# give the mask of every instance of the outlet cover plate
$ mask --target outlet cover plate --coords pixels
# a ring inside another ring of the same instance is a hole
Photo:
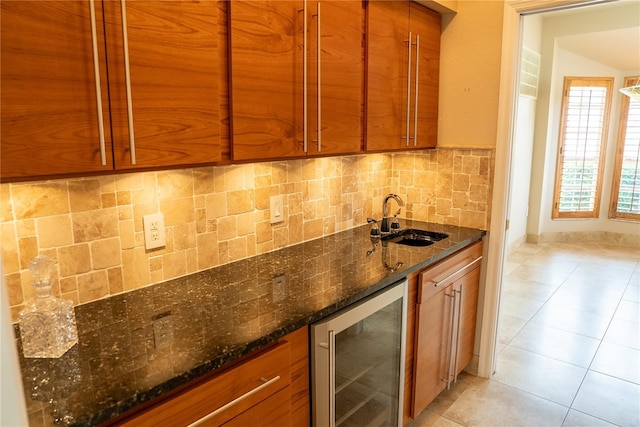
[[[153,321],[154,345],[156,349],[164,348],[170,346],[173,340],[172,316],[169,311],[168,313],[164,313],[156,317]]]
[[[143,216],[143,220],[145,243],[145,247],[147,250],[159,248],[166,246],[166,240],[164,222],[164,217],[162,213],[147,215]]]
[[[270,196],[270,220],[271,224],[279,223],[284,221],[284,214],[283,195]]]

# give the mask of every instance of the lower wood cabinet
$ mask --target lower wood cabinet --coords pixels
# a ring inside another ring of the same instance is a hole
[[[420,272],[417,289],[413,353],[413,382],[411,416],[414,417],[421,413],[438,394],[456,380],[459,373],[472,361],[474,344],[479,283],[480,263],[482,256],[482,242],[478,242],[458,252],[437,264]]]
[[[203,426],[296,426],[309,424],[308,335],[306,327],[281,338],[276,344],[261,351],[246,360],[227,370],[206,380],[200,381],[183,391],[159,402],[155,405],[118,423],[118,425],[127,426],[189,425],[193,423]]]

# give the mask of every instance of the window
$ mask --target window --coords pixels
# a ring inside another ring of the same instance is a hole
[[[602,174],[609,115],[612,96],[613,78],[565,77],[562,107],[561,124],[554,197],[553,218],[597,218],[600,204]]]
[[[628,219],[640,221],[640,171],[639,167],[640,155],[640,99],[633,99],[623,94],[621,108],[613,182],[611,203],[609,217],[613,218]],[[632,86],[637,84],[639,77],[626,77],[623,87]]]

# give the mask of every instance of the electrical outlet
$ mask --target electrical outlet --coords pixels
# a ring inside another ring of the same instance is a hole
[[[275,196],[270,196],[270,219],[271,224],[279,223],[284,221],[284,212],[283,199],[283,195],[279,195]]]
[[[173,340],[172,317],[170,312],[166,312],[155,317],[153,321],[154,344],[156,349],[164,348],[169,346]]]
[[[286,276],[284,273],[273,277],[272,282],[272,296],[273,302],[277,302],[284,299],[287,293],[286,290]]]
[[[154,249],[166,246],[166,240],[164,222],[164,217],[162,213],[147,215],[143,216],[143,220],[145,243],[145,247],[147,250]]]

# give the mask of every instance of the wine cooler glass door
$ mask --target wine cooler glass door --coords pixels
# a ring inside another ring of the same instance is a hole
[[[315,427],[364,426],[402,426],[406,321],[406,281],[402,281],[370,297],[357,305],[348,307],[340,312],[312,326],[313,343],[314,423]]]

